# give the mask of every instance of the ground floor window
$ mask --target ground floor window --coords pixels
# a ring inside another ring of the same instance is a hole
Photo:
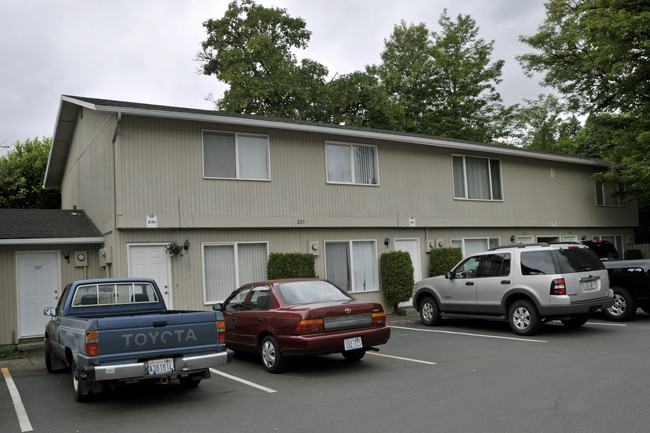
[[[376,241],[368,240],[366,241],[325,241],[326,278],[341,288],[353,292],[375,291],[379,290],[377,265]]]
[[[203,251],[204,299],[206,304],[212,304],[224,300],[234,290],[244,284],[266,279],[266,267],[268,259],[268,243],[206,243],[202,245]]]
[[[451,239],[451,246],[457,248],[461,248],[463,253],[463,257],[476,253],[489,250],[489,249],[500,245],[500,238],[466,238],[462,239]]]

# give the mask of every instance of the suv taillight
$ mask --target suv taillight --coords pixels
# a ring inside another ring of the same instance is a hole
[[[566,295],[566,287],[565,280],[561,278],[553,280],[551,284],[550,295]]]

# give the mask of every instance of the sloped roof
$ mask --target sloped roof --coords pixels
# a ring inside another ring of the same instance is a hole
[[[83,211],[77,210],[45,209],[0,209],[0,244],[24,244],[103,243],[104,239],[101,234]]]
[[[502,145],[480,143],[476,142],[385,130],[269,117],[209,110],[110,100],[66,95],[62,95],[56,122],[44,183],[45,188],[60,189],[66,162],[79,111],[83,107],[94,111],[122,115],[188,120],[230,124],[307,132],[344,135],[350,137],[360,137],[453,149],[459,151],[487,152],[497,155],[508,155],[527,158],[539,159],[600,167],[605,167],[609,164],[603,160],[535,151]]]

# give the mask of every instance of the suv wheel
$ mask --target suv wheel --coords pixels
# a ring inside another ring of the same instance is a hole
[[[629,291],[622,287],[613,287],[614,295],[614,304],[610,307],[602,311],[608,319],[615,321],[626,321],[630,320],[634,317],[636,310],[635,302]]]
[[[532,303],[528,300],[522,299],[514,302],[509,309],[508,318],[511,329],[518,335],[527,336],[534,335],[538,330],[542,323],[538,313]]]
[[[426,296],[423,300],[420,309],[420,316],[422,323],[428,326],[431,326],[439,324],[441,320],[440,311],[439,307],[436,301],[430,296]]]
[[[566,319],[560,321],[566,326],[570,328],[576,328],[580,327],[585,324],[588,320],[589,318],[589,314],[579,314]]]

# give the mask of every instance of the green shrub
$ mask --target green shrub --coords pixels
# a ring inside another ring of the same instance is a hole
[[[413,271],[413,266],[409,252],[399,251],[392,251],[392,252],[381,254],[380,261],[381,285],[384,297],[389,305],[393,308],[393,312],[398,312],[398,303],[410,300],[414,284]]]
[[[627,249],[624,254],[624,258],[627,260],[631,260],[642,259],[643,257],[642,251],[639,249]]]
[[[267,265],[267,279],[274,279],[297,278],[316,278],[315,267],[315,258],[312,254],[290,253],[270,253]]]
[[[446,248],[439,248],[431,249],[430,254],[429,273],[429,277],[440,275],[443,275],[454,267],[462,258],[462,250],[459,248],[452,248],[448,247]]]

